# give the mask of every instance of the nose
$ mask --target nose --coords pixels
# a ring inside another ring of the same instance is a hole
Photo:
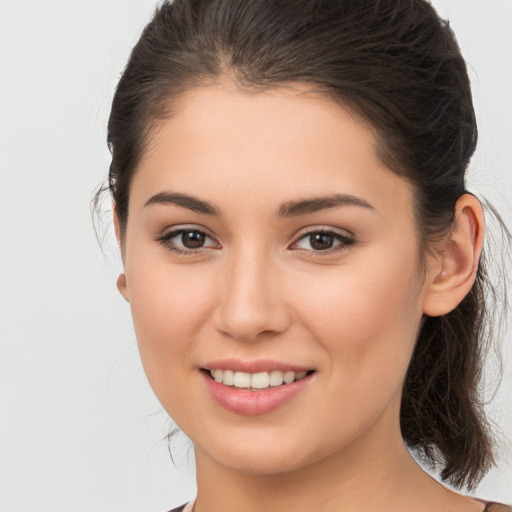
[[[268,259],[261,255],[246,253],[229,259],[225,263],[225,267],[219,275],[219,299],[215,316],[215,328],[224,334],[239,341],[250,341],[265,337],[276,335],[285,331],[291,322],[286,306],[286,302],[283,292],[283,275]]]

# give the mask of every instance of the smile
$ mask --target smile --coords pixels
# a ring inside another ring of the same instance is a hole
[[[248,373],[240,371],[217,369],[208,370],[212,378],[217,382],[227,386],[242,389],[249,389],[260,390],[272,387],[276,387],[293,383],[302,379],[307,376],[308,372],[304,371],[299,372],[275,370],[271,371],[264,371],[256,373]]]
[[[214,364],[209,368],[201,368],[200,374],[209,394],[214,401],[223,408],[233,413],[248,416],[254,416],[269,413],[283,406],[305,392],[310,388],[315,379],[316,370],[305,370],[301,368],[279,370],[278,362],[266,363],[261,361],[256,363],[243,363],[231,364],[226,362]]]

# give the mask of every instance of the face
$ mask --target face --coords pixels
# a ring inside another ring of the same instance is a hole
[[[366,126],[330,100],[292,89],[249,94],[227,84],[188,91],[173,115],[154,132],[131,185],[128,222],[123,242],[126,282],[120,289],[130,303],[143,365],[154,392],[173,419],[194,442],[197,453],[215,463],[251,473],[275,473],[297,469],[329,457],[347,456],[375,443],[399,439],[399,412],[401,389],[422,316],[425,287],[420,261],[411,186],[377,160],[374,135]]]

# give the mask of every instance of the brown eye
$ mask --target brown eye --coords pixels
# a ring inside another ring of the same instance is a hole
[[[184,231],[181,235],[181,241],[183,246],[188,249],[195,249],[203,247],[206,237],[204,233],[197,231]]]
[[[174,252],[181,254],[189,254],[198,253],[204,249],[219,248],[218,244],[209,236],[201,230],[189,228],[180,228],[167,233],[156,239],[161,245]]]
[[[330,253],[347,248],[355,243],[354,239],[343,234],[333,231],[315,230],[301,236],[294,245],[293,248],[304,250],[314,253],[322,253],[320,252]]]
[[[335,241],[334,236],[328,233],[316,233],[309,235],[309,241],[310,245],[314,250],[318,250],[320,251],[329,249],[333,246]]]

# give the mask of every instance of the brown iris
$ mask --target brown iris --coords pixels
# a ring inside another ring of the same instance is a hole
[[[314,233],[309,236],[309,240],[310,244],[313,249],[321,251],[322,250],[326,250],[332,248],[334,241],[333,235],[326,233]]]
[[[205,242],[205,234],[197,231],[186,231],[182,233],[181,237],[184,248],[185,247],[188,249],[194,249],[199,248],[203,246]]]

